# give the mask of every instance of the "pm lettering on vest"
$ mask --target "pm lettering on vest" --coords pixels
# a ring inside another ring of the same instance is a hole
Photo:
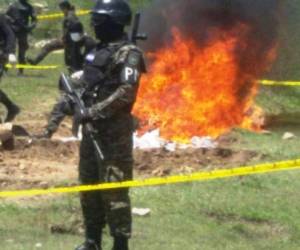
[[[124,78],[125,82],[133,84],[138,81],[139,75],[139,71],[136,69],[129,67],[125,67],[124,74],[125,72],[125,74]]]

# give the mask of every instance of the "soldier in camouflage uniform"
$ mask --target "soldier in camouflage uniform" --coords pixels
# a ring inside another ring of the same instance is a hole
[[[75,119],[83,124],[87,121],[91,121],[95,129],[95,136],[102,149],[105,159],[101,160],[97,157],[92,141],[83,128],[83,137],[80,148],[80,160],[79,167],[81,184],[95,184],[109,182],[130,181],[133,177],[133,118],[131,113],[137,94],[140,76],[146,71],[142,51],[129,41],[124,31],[125,26],[130,24],[132,16],[131,10],[127,2],[123,0],[97,0],[92,13],[92,22],[97,38],[101,41],[94,52],[87,56],[83,74],[80,81],[84,88],[83,99],[87,108],[81,113],[75,108]],[[128,188],[115,190],[87,192],[81,193],[81,202],[86,232],[86,241],[75,250],[101,250],[102,230],[106,223],[109,225],[111,234],[114,240],[113,250],[128,250],[128,240],[131,236],[131,208]]]
[[[0,79],[5,69],[5,66],[7,62],[14,64],[16,63],[15,48],[15,35],[7,21],[5,16],[4,15],[0,15]],[[0,101],[7,109],[7,116],[5,120],[5,122],[9,122],[13,120],[15,117],[20,111],[19,107],[12,102],[5,93],[1,90],[0,91]]]
[[[16,36],[18,43],[18,62],[24,65],[26,61],[25,57],[26,53],[29,47],[28,42],[28,35],[36,26],[37,22],[37,18],[34,9],[30,3],[26,0],[18,0],[11,4],[6,13],[10,21],[13,30]],[[23,69],[20,69],[19,72],[21,74],[23,73]]]

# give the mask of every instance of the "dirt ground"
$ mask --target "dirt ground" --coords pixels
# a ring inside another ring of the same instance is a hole
[[[70,122],[66,121],[62,125],[58,133],[50,140],[33,140],[27,137],[22,137],[15,138],[15,146],[14,150],[8,151],[0,148],[0,190],[14,189],[35,188],[44,188],[62,185],[72,185],[77,183],[78,147],[80,143],[75,141],[65,142],[61,142],[61,138],[70,136]],[[135,177],[140,178],[163,176],[185,173],[190,173],[203,170],[209,170],[215,168],[233,167],[248,164],[253,160],[257,160],[263,156],[255,152],[247,151],[234,151],[230,149],[230,145],[239,139],[233,137],[229,134],[218,139],[219,145],[216,149],[192,149],[178,150],[174,152],[170,152],[165,149],[145,150],[135,150]],[[44,123],[37,120],[30,120],[21,124],[27,131],[42,131]]]

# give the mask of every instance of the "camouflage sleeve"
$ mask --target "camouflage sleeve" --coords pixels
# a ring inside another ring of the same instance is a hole
[[[115,112],[119,110],[126,105],[134,103],[134,102],[136,98],[137,90],[137,86],[133,86],[129,84],[123,84],[108,98],[105,100],[91,107],[90,110],[91,115],[95,120],[100,119],[105,119],[111,117]]]
[[[135,102],[137,94],[139,81],[142,73],[144,72],[144,62],[143,57],[140,51],[134,50],[128,53],[125,59],[119,66],[119,77],[120,85],[113,94],[105,100],[92,106],[90,110],[91,115],[95,119],[103,119],[108,118],[114,115],[114,114],[125,106],[133,104]]]
[[[56,103],[52,110],[48,121],[47,130],[51,132],[51,133],[55,133],[57,130],[60,124],[63,120],[65,116],[64,112],[62,110],[62,106],[64,105],[64,101],[63,103],[61,99],[58,103]]]
[[[66,95],[62,95],[58,101],[54,106],[52,110],[48,121],[47,130],[53,132],[51,133],[55,133],[57,130],[62,121],[64,120],[65,116],[74,114],[73,113],[73,110],[69,99]]]

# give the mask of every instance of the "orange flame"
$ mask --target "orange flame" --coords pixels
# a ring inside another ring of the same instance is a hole
[[[177,29],[173,29],[173,41],[171,45],[148,55],[152,63],[149,72],[142,79],[138,97],[134,112],[144,123],[144,130],[158,127],[163,138],[182,142],[186,142],[193,136],[208,136],[216,137],[226,132],[234,127],[241,126],[251,127],[251,123],[245,121],[247,111],[252,105],[256,90],[257,84],[253,76],[241,73],[237,62],[236,53],[237,44],[240,48],[243,41],[243,35],[247,35],[248,30],[247,26],[241,24],[233,30],[225,33],[219,30],[212,30],[209,44],[200,47],[193,39],[184,38]]]

